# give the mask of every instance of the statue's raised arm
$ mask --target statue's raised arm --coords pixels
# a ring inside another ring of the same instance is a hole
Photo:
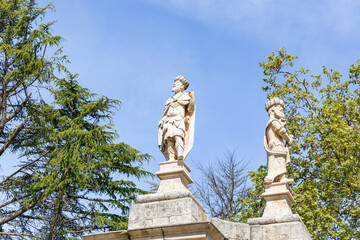
[[[174,83],[172,91],[175,94],[167,100],[163,114],[158,126],[158,145],[167,160],[184,160],[193,146],[194,136],[195,110],[195,101],[194,92],[185,92],[189,85],[189,84],[185,76],[179,76],[174,79]]]
[[[293,136],[287,134],[285,127],[284,103],[281,99],[277,98],[273,98],[264,105],[267,111],[270,119],[266,126],[265,134],[264,139],[264,146],[267,153],[268,167],[268,174],[265,179],[265,183],[280,182],[287,182],[291,183],[292,180],[285,178],[286,168],[290,161],[289,148],[293,142]]]

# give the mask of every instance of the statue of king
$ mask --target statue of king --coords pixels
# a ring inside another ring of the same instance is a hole
[[[194,92],[185,92],[189,85],[186,77],[182,76],[179,76],[174,79],[173,89],[174,95],[167,100],[163,114],[158,126],[158,145],[167,160],[184,160],[193,146],[194,136],[195,110],[195,103]]]
[[[281,99],[277,98],[273,98],[264,105],[267,111],[270,119],[266,126],[265,134],[264,139],[264,146],[267,153],[268,174],[265,179],[265,183],[282,182],[286,182],[291,183],[294,181],[290,179],[285,178],[286,168],[290,161],[289,148],[293,142],[293,136],[287,134],[285,127],[284,103]]]

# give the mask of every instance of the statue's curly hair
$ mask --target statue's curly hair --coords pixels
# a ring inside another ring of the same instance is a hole
[[[279,99],[281,98],[276,97],[271,99],[267,102],[266,101],[265,107],[266,111],[269,111],[270,108],[275,105],[281,105],[284,109],[285,107],[283,100]]]
[[[174,79],[174,83],[176,81],[180,81],[183,85],[184,86],[184,90],[185,90],[189,87],[189,83],[186,77],[181,75],[179,76],[178,76]]]

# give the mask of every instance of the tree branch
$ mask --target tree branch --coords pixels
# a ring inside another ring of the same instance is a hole
[[[38,161],[43,157],[47,155],[50,151],[49,149],[49,151],[45,153],[38,158],[27,164],[22,167],[6,178],[0,182],[0,186],[1,185],[5,182],[7,181],[15,175],[20,172],[25,168]]]
[[[22,124],[18,126],[18,127],[13,133],[6,141],[4,145],[1,147],[0,152],[0,156],[1,156],[13,140],[19,133],[24,127],[27,122],[31,117],[32,116],[28,116]]]
[[[6,119],[6,122],[8,122],[16,116],[23,108],[27,102],[30,98],[32,94],[31,92],[27,97],[17,109]]]
[[[1,205],[0,204],[0,209],[12,203],[27,197],[31,196],[33,194],[26,194],[26,195],[18,197],[15,197],[11,200]]]
[[[21,208],[9,215],[0,219],[0,227],[3,223],[4,224],[14,219],[19,216],[25,212],[29,210],[35,206],[35,203],[31,203],[33,204],[30,204]]]
[[[30,240],[30,239],[25,236],[33,237],[32,235],[28,234],[13,233],[1,232],[0,231],[0,235],[4,235],[15,236],[19,236],[23,238],[23,239]]]

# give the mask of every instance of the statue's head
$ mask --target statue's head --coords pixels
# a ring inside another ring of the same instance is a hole
[[[265,108],[268,113],[269,116],[272,116],[276,118],[283,118],[285,117],[284,112],[284,106],[285,108],[284,102],[280,99],[276,97],[271,99],[265,104]]]
[[[174,79],[174,83],[172,91],[173,92],[177,93],[178,92],[186,90],[188,88],[189,84],[186,77],[184,76],[179,76]]]

